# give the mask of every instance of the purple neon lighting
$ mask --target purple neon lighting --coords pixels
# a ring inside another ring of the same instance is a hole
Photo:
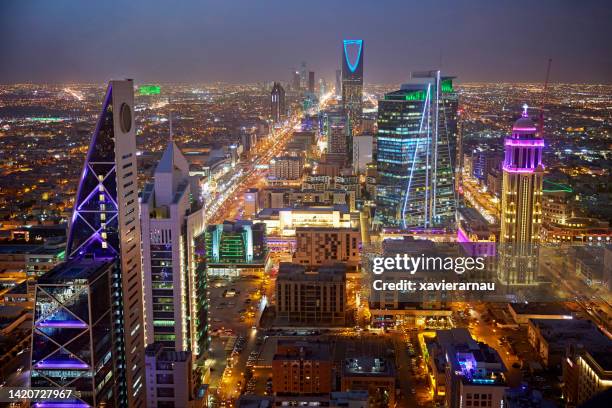
[[[513,127],[513,131],[526,132],[535,132],[538,130],[534,127]]]
[[[507,146],[532,147],[544,147],[544,140],[542,139],[531,139],[527,140],[523,139],[506,139],[505,141],[505,145]]]
[[[86,323],[76,320],[49,320],[47,321],[43,321],[36,324],[37,327],[42,328],[86,328],[88,327]]]
[[[536,169],[534,168],[519,168],[511,167],[504,165],[503,167],[503,171],[506,171],[510,173],[534,173]],[[544,166],[541,167],[544,168]]]
[[[103,123],[103,119],[109,105],[110,105],[112,96],[112,86],[109,84],[103,105],[103,108],[99,116],[96,127],[92,137],[78,187],[74,206],[72,219],[73,223],[69,227],[66,249],[67,258],[72,258],[73,248],[72,249],[74,221],[76,220],[75,212],[77,214],[80,203],[78,199],[80,197],[84,182],[88,169],[88,165],[90,162],[101,127]]]
[[[467,243],[471,242],[467,235],[465,233],[460,227],[457,232],[457,238],[458,242],[463,243]]]
[[[34,404],[33,407],[46,408],[88,408],[91,406],[83,402],[70,401],[72,402],[39,402]]]
[[[65,359],[61,360],[59,359],[57,360],[44,360],[36,363],[35,368],[38,369],[88,369],[89,365],[78,360],[74,359]]]

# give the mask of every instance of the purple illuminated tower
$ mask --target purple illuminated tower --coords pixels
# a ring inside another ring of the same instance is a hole
[[[505,139],[505,157],[503,165],[503,176],[501,218],[499,276],[500,281],[508,285],[535,285],[538,265],[538,252],[537,247],[540,240],[540,230],[542,214],[542,187],[544,168],[542,161],[544,142],[533,121],[527,115],[527,105],[523,105],[523,116],[517,120],[513,127],[511,135]]]
[[[31,383],[33,387],[68,387],[80,392],[74,401],[64,401],[64,406],[118,406],[145,407],[144,335],[141,253],[141,235],[138,203],[135,130],[133,112],[134,96],[132,79],[109,82],[100,117],[92,138],[78,186],[74,209],[69,228],[65,263],[59,265],[40,278],[36,284],[31,363]],[[58,402],[53,406],[63,406]]]

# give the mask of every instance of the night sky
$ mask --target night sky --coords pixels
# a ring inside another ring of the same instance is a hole
[[[340,64],[342,38],[362,38],[364,43],[365,83],[397,83],[407,79],[412,70],[438,68],[459,76],[459,81],[543,81],[548,57],[553,58],[551,82],[612,83],[612,0],[541,0],[519,1],[495,0],[352,0],[130,0],[0,0],[0,83],[23,82],[103,82],[111,78],[131,77],[138,81],[206,82],[223,81],[240,83],[290,79],[291,71],[307,60],[309,69],[331,80]]]

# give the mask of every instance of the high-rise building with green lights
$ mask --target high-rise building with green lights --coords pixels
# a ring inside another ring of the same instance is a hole
[[[454,224],[456,207],[454,181],[454,163],[456,154],[458,97],[453,88],[453,77],[441,77],[439,70],[425,73],[413,74],[414,82],[402,85],[400,90],[387,93],[379,103],[375,158],[377,169],[376,223],[381,227],[422,228],[445,227]]]
[[[262,272],[268,260],[265,223],[253,223],[249,221],[226,221],[222,224],[207,226],[205,238],[208,273],[212,275],[225,275],[236,276],[242,273],[257,272]]]
[[[203,385],[205,370],[205,360],[209,346],[207,290],[207,281],[202,243],[205,229],[204,210],[200,200],[199,177],[189,175],[189,163],[174,141],[170,140],[154,172],[154,181],[146,185],[141,200],[141,222],[143,237],[142,247],[143,259],[145,309],[144,313],[147,350],[147,362],[146,366],[147,384],[157,392],[147,392],[147,406],[159,406],[157,399],[163,393],[164,400],[172,397],[174,406],[191,406],[191,402],[197,398],[193,391]],[[161,364],[165,375],[178,377],[187,371],[188,382],[175,382],[171,384],[159,380],[158,371]],[[183,357],[171,364],[167,364],[169,355]]]

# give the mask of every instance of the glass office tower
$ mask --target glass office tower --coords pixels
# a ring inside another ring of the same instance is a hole
[[[458,98],[453,88],[453,77],[441,77],[439,70],[425,73],[412,74],[416,82],[402,85],[400,90],[388,93],[379,103],[378,120],[378,131],[376,139],[377,188],[376,209],[376,224],[383,227],[420,228],[446,227],[454,225],[456,206],[454,182],[454,162],[456,151]]]

